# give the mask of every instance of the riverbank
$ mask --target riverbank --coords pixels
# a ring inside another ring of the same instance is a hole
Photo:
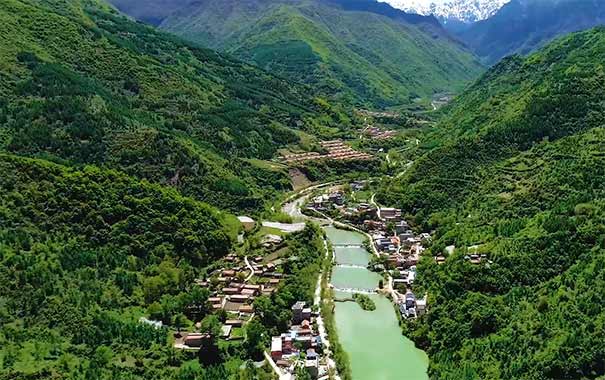
[[[413,342],[402,336],[398,318],[392,303],[386,296],[375,294],[367,295],[375,303],[376,311],[364,311],[354,302],[330,302],[334,305],[332,310],[338,341],[349,359],[352,380],[396,379],[413,380],[427,380],[428,359],[425,353],[416,348]],[[333,246],[335,264],[346,264],[353,260],[357,263],[367,263],[372,256],[366,249],[348,248],[346,246],[358,246],[364,239],[364,235],[351,231],[346,231],[332,227],[324,228]],[[331,279],[331,283],[337,282],[339,286],[347,285],[353,288],[358,288],[372,284],[375,289],[382,276],[363,268],[336,266]],[[346,299],[351,298],[351,294],[336,292],[333,297]]]

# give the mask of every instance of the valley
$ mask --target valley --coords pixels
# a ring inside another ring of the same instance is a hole
[[[373,0],[152,0],[4,0],[0,8],[0,379],[185,380],[510,380],[603,380],[605,376],[605,209],[605,35],[599,2],[570,0],[448,1],[438,11],[406,12]],[[465,22],[465,26],[446,24],[445,13]]]

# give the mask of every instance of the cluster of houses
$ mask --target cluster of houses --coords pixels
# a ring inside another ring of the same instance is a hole
[[[368,127],[364,132],[367,136],[373,139],[380,140],[387,140],[392,138],[396,136],[397,135],[397,131],[391,130],[381,130],[380,128],[372,126],[373,127]]]
[[[243,338],[240,336],[232,336],[233,329],[243,327],[252,317],[254,313],[253,300],[262,295],[270,295],[275,292],[284,276],[279,270],[282,263],[280,259],[264,264],[262,263],[263,257],[255,257],[249,262],[250,268],[236,255],[231,254],[225,257],[227,265],[223,268],[215,270],[210,276],[211,280],[196,279],[195,283],[200,286],[211,288],[211,296],[207,299],[214,311],[224,310],[229,315],[222,328],[221,338],[228,340]],[[207,333],[183,333],[181,337],[175,341],[175,347],[183,349],[198,349],[203,345],[204,341],[210,338]],[[254,272],[251,273],[250,266]]]
[[[431,238],[429,233],[415,234],[408,223],[404,218],[402,210],[394,208],[378,208],[367,203],[348,203],[344,191],[332,189],[328,192],[314,197],[307,207],[319,211],[334,210],[344,220],[369,234],[376,251],[383,257],[387,258],[388,267],[391,271],[395,299],[404,317],[416,317],[423,314],[426,308],[426,300],[416,298],[411,291],[416,277],[416,267],[425,249],[423,243]],[[350,184],[352,191],[361,191],[366,187],[364,182],[355,182]],[[374,269],[385,270],[384,265],[376,265]]]
[[[225,260],[231,263],[231,267],[217,270],[210,275],[215,278],[219,285],[217,289],[213,290],[212,295],[209,300],[215,310],[223,309],[228,312],[235,313],[239,313],[241,317],[246,317],[252,314],[254,311],[252,304],[255,298],[261,295],[271,295],[280,283],[283,277],[283,273],[278,270],[280,265],[282,264],[281,260],[275,260],[266,264],[262,264],[263,257],[256,257],[251,260],[250,266],[252,267],[255,283],[246,282],[245,279],[250,277],[250,270],[236,255],[228,255]],[[199,286],[208,286],[208,281],[196,280]]]
[[[317,379],[323,374],[327,372],[327,367],[320,365],[320,354],[322,351],[322,343],[320,335],[313,327],[315,320],[315,315],[305,302],[299,301],[292,306],[292,319],[289,331],[278,336],[272,337],[270,355],[277,365],[289,373],[293,373],[298,366],[302,365],[307,371],[312,379]]]
[[[488,255],[484,253],[483,254],[477,253],[478,246],[472,246],[468,248],[468,254],[464,255],[464,260],[468,262],[473,265],[478,265],[483,264],[489,267],[493,262],[488,259]],[[434,257],[435,262],[440,265],[445,263],[446,257],[442,254]],[[453,254],[456,247],[452,245],[445,248],[445,252],[449,255]]]
[[[335,190],[326,194],[322,194],[314,197],[311,203],[308,207],[318,211],[324,211],[329,209],[333,207],[340,207],[344,205],[345,201],[345,196],[343,191],[339,190]]]
[[[422,242],[425,240],[430,239],[430,235],[425,233],[418,235],[414,234],[409,225],[402,217],[400,210],[389,208],[380,209],[381,221],[369,221],[369,223],[364,222],[364,227],[372,236],[375,247],[381,254],[388,255],[388,261],[391,267],[396,268],[403,273],[404,270],[416,266],[424,249]]]
[[[328,153],[322,154],[315,152],[310,152],[298,154],[291,154],[282,156],[281,161],[287,164],[298,163],[308,161],[327,159],[334,160],[370,160],[374,158],[372,155],[354,150],[343,141],[339,139],[337,140],[325,141],[320,143],[320,146]]]

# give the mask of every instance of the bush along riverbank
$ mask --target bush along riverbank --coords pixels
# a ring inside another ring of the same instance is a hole
[[[322,299],[320,311],[323,319],[331,349],[333,354],[332,356],[336,364],[339,376],[343,380],[352,380],[352,375],[349,358],[347,354],[342,347],[339,341],[336,326],[334,313],[335,307],[333,291],[328,286],[332,271],[332,255],[324,260],[324,273],[321,284]],[[332,252],[332,247],[329,245],[330,252]]]
[[[376,306],[374,302],[369,296],[363,294],[359,294],[357,293],[353,295],[353,300],[358,303],[361,308],[366,311],[372,311],[376,310]]]

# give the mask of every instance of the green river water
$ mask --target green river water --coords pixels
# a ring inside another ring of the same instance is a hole
[[[396,313],[390,301],[385,296],[371,295],[377,307],[375,311],[363,311],[355,302],[337,302],[335,313],[336,326],[340,342],[350,358],[353,380],[428,380],[427,372],[428,360],[426,354],[414,346],[413,342],[403,336],[399,327]],[[376,288],[381,276],[364,268],[354,268],[334,267],[331,282],[336,288]],[[336,263],[365,266],[370,259],[370,254],[364,248],[341,248],[335,247]],[[363,243],[365,237],[358,233],[341,230],[331,227],[325,229],[329,239],[335,246],[339,244],[359,245]],[[347,298],[352,295],[336,293],[336,298]]]

